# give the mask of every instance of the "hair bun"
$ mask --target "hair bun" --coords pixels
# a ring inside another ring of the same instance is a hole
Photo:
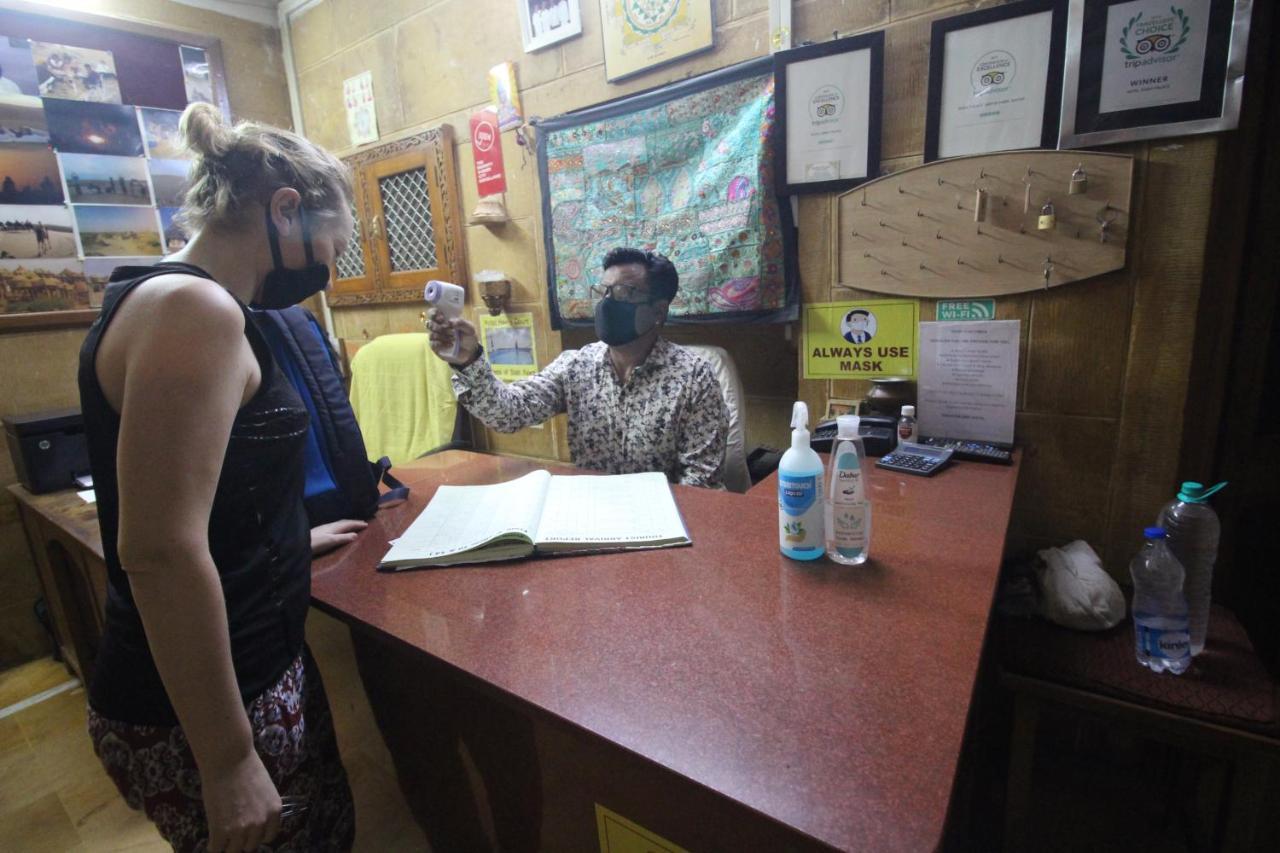
[[[218,158],[225,154],[234,141],[234,132],[224,123],[222,115],[216,107],[204,102],[191,103],[184,111],[179,122],[179,132],[187,149],[205,158]]]

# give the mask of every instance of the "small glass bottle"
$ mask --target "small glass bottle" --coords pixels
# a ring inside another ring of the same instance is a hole
[[[918,438],[917,427],[917,422],[915,416],[915,407],[911,405],[904,405],[901,410],[901,416],[898,423],[898,444],[900,445],[905,442],[916,443]]]

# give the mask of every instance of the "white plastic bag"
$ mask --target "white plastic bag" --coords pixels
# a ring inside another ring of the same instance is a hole
[[[1040,592],[1038,614],[1055,623],[1078,630],[1103,630],[1113,627],[1125,618],[1126,606],[1122,591],[1114,579],[1103,569],[1100,558],[1084,540],[1077,540],[1061,548],[1050,548],[1038,552],[1042,562],[1035,570]]]

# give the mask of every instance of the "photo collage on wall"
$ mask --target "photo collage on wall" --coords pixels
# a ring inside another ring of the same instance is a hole
[[[119,265],[150,264],[185,245],[186,235],[174,221],[186,180],[187,166],[178,137],[179,111],[126,105],[110,51],[0,36],[0,315],[100,307],[110,272]],[[203,50],[182,45],[179,49],[189,101],[212,100],[207,59]]]

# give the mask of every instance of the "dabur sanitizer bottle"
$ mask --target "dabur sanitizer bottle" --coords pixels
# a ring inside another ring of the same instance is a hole
[[[791,446],[781,458],[778,470],[779,492],[779,541],[782,554],[795,560],[814,560],[824,555],[825,524],[822,458],[811,449],[807,405],[799,400],[793,406]]]
[[[859,565],[867,562],[871,528],[871,513],[866,474],[867,460],[865,448],[859,432],[860,417],[842,415],[837,418],[838,434],[833,446],[828,479],[829,489],[826,511],[826,554],[832,561],[845,565]],[[903,411],[913,408],[907,405]]]

